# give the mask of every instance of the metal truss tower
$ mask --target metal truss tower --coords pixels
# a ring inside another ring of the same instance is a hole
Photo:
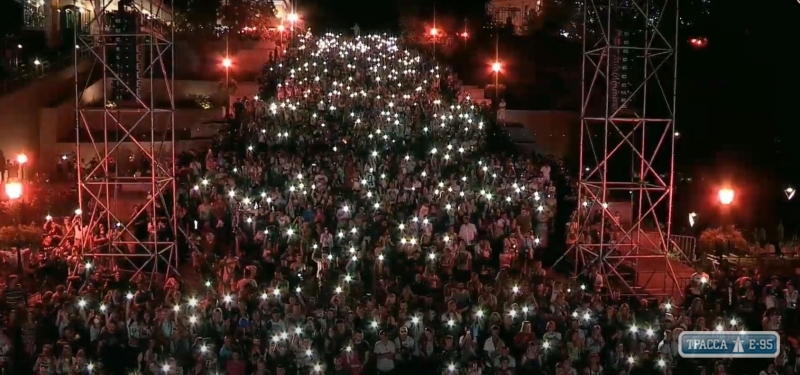
[[[178,242],[174,113],[175,108],[173,75],[174,71],[172,12],[157,0],[99,0],[91,15],[91,35],[75,35],[75,48],[91,50],[93,80],[80,81],[76,59],[75,104],[76,153],[78,162],[77,185],[79,205],[76,215],[81,217],[83,238],[80,245],[84,262],[98,268],[117,270],[132,279],[137,276],[153,279],[158,275],[177,275],[177,246]]]
[[[571,228],[570,249],[565,256],[574,259],[577,273],[579,267],[597,267],[597,271],[605,277],[604,284],[628,295],[668,296],[680,291],[678,282],[668,257],[674,246],[670,246],[674,171],[676,88],[678,29],[678,0],[583,0],[583,65],[578,209]],[[650,270],[660,273],[663,281],[647,286],[642,274]]]

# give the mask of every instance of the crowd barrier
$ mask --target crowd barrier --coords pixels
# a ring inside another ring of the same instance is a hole
[[[751,270],[755,269],[768,270],[770,275],[782,277],[787,277],[800,274],[800,258],[779,256],[775,254],[759,254],[757,255],[746,255],[742,256],[732,255],[728,255],[722,256],[722,261],[726,262],[729,267],[737,269],[744,269]],[[720,267],[720,257],[713,255],[706,255],[707,260],[713,267],[717,271]]]

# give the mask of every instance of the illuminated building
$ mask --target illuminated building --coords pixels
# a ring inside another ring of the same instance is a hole
[[[288,21],[288,16],[292,11],[293,5],[290,0],[272,0],[275,8],[275,15],[279,20]]]
[[[492,18],[494,24],[500,26],[509,24],[513,25],[515,34],[523,34],[526,32],[528,20],[542,10],[542,0],[492,0],[487,6],[487,12]]]
[[[72,43],[75,33],[86,34],[94,32],[96,27],[99,27],[98,23],[91,24],[95,7],[103,5],[103,0],[20,0],[22,7],[22,28],[28,32],[42,32],[49,46],[54,47],[62,43]],[[149,9],[161,9],[159,14],[154,16],[167,22],[171,21],[172,15],[165,11],[163,5],[150,5],[151,1],[155,4],[160,0],[134,0],[133,4],[143,14],[147,14]],[[106,1],[108,9],[116,9],[118,0]]]

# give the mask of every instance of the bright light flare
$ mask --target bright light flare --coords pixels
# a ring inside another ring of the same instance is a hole
[[[697,48],[701,48],[706,47],[708,43],[708,39],[704,37],[697,37],[695,38],[691,38],[690,37],[689,42],[691,46]]]
[[[299,20],[299,15],[295,13],[292,13],[288,15],[288,20],[293,23],[298,22]]]
[[[719,202],[723,205],[731,205],[734,199],[735,195],[735,191],[729,188],[723,188],[718,191],[718,198]]]
[[[22,196],[23,189],[22,185],[18,182],[10,182],[5,185],[5,191],[9,199],[13,200],[18,199]]]
[[[694,212],[693,212],[689,214],[689,221],[690,227],[694,227],[696,223],[697,214]]]
[[[440,33],[439,32],[438,28],[434,28],[436,27],[432,28],[431,28],[429,32],[430,35],[435,37],[436,36]]]
[[[229,58],[224,58],[222,61],[222,66],[226,68],[230,68],[232,65],[232,60]]]
[[[492,71],[496,73],[498,73],[500,72],[502,68],[502,64],[499,62],[494,62],[492,65]]]

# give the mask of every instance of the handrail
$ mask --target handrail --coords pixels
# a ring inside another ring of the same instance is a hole
[[[53,72],[58,71],[73,65],[76,58],[72,52],[68,54],[58,54],[54,60],[43,59],[40,64],[36,66],[31,70],[23,70],[12,72],[12,76],[0,81],[0,96],[11,93],[26,86],[30,83]],[[81,61],[91,55],[91,51],[87,49],[82,49],[78,52],[78,60]]]

